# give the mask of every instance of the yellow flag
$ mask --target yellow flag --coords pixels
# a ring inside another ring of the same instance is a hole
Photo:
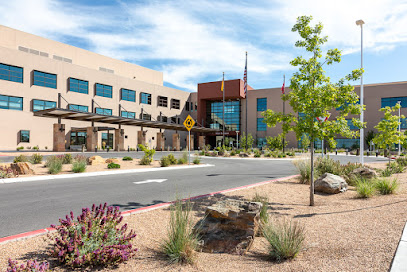
[[[222,93],[224,90],[224,80],[222,80],[221,89]]]

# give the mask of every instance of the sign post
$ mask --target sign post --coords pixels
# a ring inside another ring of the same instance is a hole
[[[328,117],[317,117],[317,120],[321,123],[322,123],[328,120]],[[321,144],[322,151],[321,155],[322,153],[322,159],[324,156],[324,139],[322,139]]]
[[[188,163],[190,166],[190,153],[191,139],[191,135],[190,131],[194,125],[196,123],[190,115],[188,115],[183,124],[188,131],[188,144],[187,142],[188,150]]]
[[[239,149],[239,131],[236,131],[237,135],[237,149]]]

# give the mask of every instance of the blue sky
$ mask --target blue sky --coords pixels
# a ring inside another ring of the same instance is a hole
[[[3,2],[0,8],[0,23],[7,26],[62,42],[163,72],[165,85],[188,91],[196,91],[197,83],[220,80],[224,71],[226,79],[243,78],[245,51],[248,51],[248,84],[257,89],[281,86],[284,73],[288,81],[295,69],[288,64],[296,55],[304,55],[304,52],[295,48],[294,44],[298,36],[290,31],[298,16],[313,15],[314,23],[322,22],[328,39],[325,49],[337,48],[343,51],[342,62],[327,71],[332,80],[337,80],[360,66],[360,27],[356,26],[355,21],[362,18],[365,22],[364,29],[364,65],[365,69],[364,82],[368,84],[401,81],[407,80],[407,0],[341,0],[340,2],[331,0],[281,0],[259,1],[214,1],[210,0],[182,1],[162,1],[108,0],[90,1],[68,0],[16,0]]]

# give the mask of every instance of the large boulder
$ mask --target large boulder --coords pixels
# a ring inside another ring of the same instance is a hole
[[[105,163],[109,163],[107,164],[112,163],[118,164],[121,162],[116,158],[108,158],[110,159],[106,159],[105,162]]]
[[[105,164],[105,159],[99,156],[92,156],[87,159],[87,163],[90,165],[96,165]]]
[[[15,163],[11,163],[9,167],[19,175],[33,175],[34,173],[34,171],[32,167],[31,163],[27,162],[19,162]]]
[[[363,178],[369,179],[377,177],[377,172],[369,168],[363,167],[360,168],[354,169],[352,172],[352,174],[359,176]]]
[[[200,235],[202,238],[202,249],[204,252],[215,253],[245,254],[251,247],[255,236],[259,227],[259,217],[262,204],[258,202],[250,202],[231,199],[220,201],[206,209],[205,218],[196,224],[195,229]]]
[[[321,176],[315,181],[315,191],[330,194],[334,194],[347,191],[348,185],[345,180],[341,177],[330,173],[326,173]]]
[[[241,157],[249,157],[249,154],[247,153],[243,153],[243,152],[238,155]]]

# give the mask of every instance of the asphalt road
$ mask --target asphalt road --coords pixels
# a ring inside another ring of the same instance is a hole
[[[76,215],[80,212],[82,207],[89,207],[94,203],[98,204],[106,202],[110,205],[119,206],[122,211],[174,200],[175,196],[186,197],[199,195],[291,175],[297,173],[291,162],[287,160],[261,160],[204,158],[203,162],[215,165],[211,167],[182,170],[176,170],[129,174],[38,181],[20,183],[0,184],[0,237],[7,236],[48,227],[52,224],[58,223],[58,219],[62,218],[72,210]],[[161,183],[133,184],[147,179],[168,179]],[[357,157],[335,156],[341,161],[357,160]],[[377,160],[374,158],[370,158],[366,161]]]

